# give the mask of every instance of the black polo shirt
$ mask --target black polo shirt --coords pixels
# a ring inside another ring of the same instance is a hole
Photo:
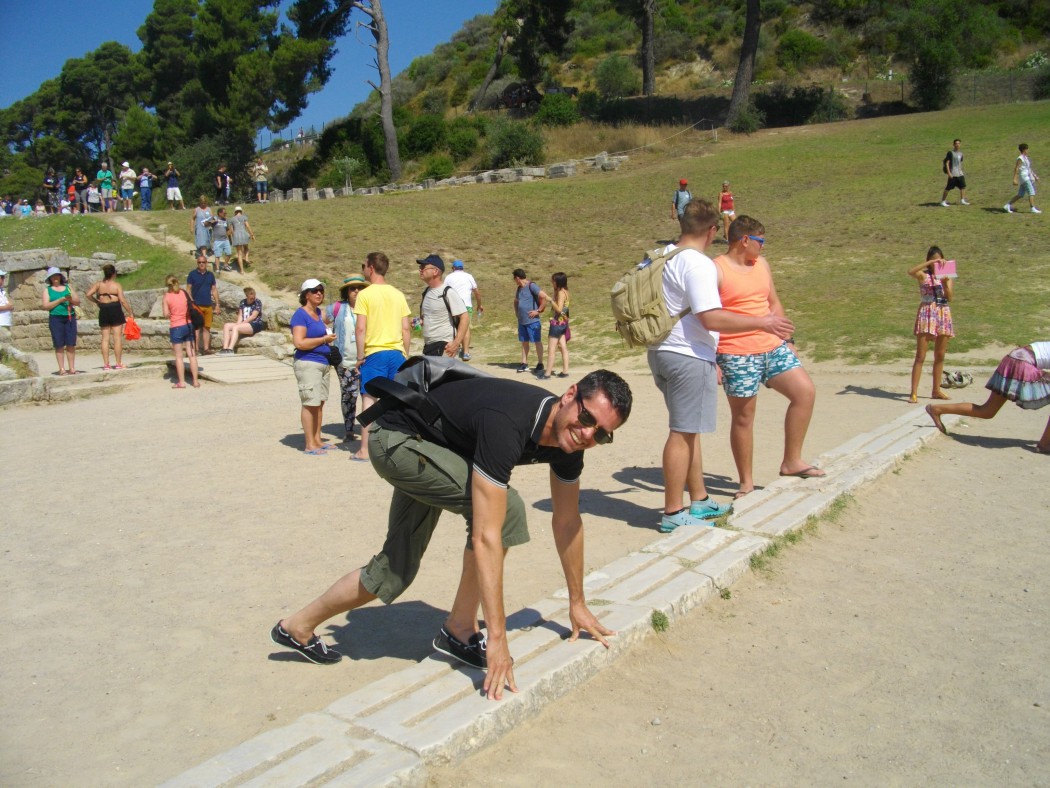
[[[523,383],[495,378],[482,378],[450,382],[432,390],[429,396],[442,413],[440,432],[430,427],[411,410],[392,409],[376,420],[382,427],[415,435],[447,447],[471,461],[474,471],[498,486],[507,488],[514,465],[546,463],[560,480],[571,483],[579,480],[584,464],[583,451],[567,453],[556,447],[538,446],[544,426],[558,398],[543,388]]]

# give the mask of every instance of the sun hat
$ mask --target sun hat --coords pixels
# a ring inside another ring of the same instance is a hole
[[[129,167],[130,165],[128,161],[125,161],[121,163],[123,167]]]
[[[687,181],[687,180],[683,178],[679,182],[680,186],[686,186],[688,182]]]
[[[324,287],[324,284],[319,280],[315,278],[310,278],[303,282],[300,288],[300,294],[306,291],[319,287]]]
[[[445,264],[441,257],[435,254],[432,254],[422,259],[417,259],[417,263],[421,268],[428,265],[432,265],[440,271],[444,272],[445,268]]]
[[[243,212],[243,208],[240,206],[236,206],[234,210],[235,213],[239,212]]]
[[[460,270],[464,269],[464,264],[462,260],[457,259],[453,261],[453,268]]]
[[[57,275],[62,278],[62,283],[65,284],[66,278],[59,267],[49,267],[46,271],[45,277],[45,281],[49,281],[53,276]]]
[[[369,286],[370,282],[361,275],[355,274],[344,279],[340,289],[341,296],[345,298],[350,289],[362,289]]]

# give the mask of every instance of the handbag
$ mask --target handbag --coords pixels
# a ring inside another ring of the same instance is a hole
[[[339,367],[343,361],[343,357],[341,352],[335,344],[329,345],[329,353],[328,357],[330,366],[335,367]]]
[[[135,320],[133,316],[128,316],[124,326],[124,335],[125,339],[132,341],[141,339],[141,328]]]
[[[183,290],[187,303],[187,316],[192,326],[194,331],[201,330],[204,326],[204,316],[191,299],[187,292]]]

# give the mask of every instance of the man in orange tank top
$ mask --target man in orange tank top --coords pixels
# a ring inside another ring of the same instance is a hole
[[[801,452],[815,402],[815,386],[793,350],[793,337],[785,340],[773,334],[761,331],[723,332],[719,336],[717,359],[732,415],[730,441],[740,480],[737,499],[753,491],[753,429],[758,391],[762,384],[788,397],[789,404],[785,417],[785,445],[779,475],[811,478],[824,476],[825,472],[804,461]],[[733,221],[729,228],[729,251],[714,260],[718,276],[719,295],[724,309],[738,314],[756,316],[774,314],[783,317],[785,313],[776,291],[768,263],[761,253],[765,242],[765,228],[755,219],[742,215]]]

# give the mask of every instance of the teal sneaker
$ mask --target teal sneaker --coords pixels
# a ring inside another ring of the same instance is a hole
[[[659,528],[661,533],[669,533],[681,526],[700,526],[709,524],[698,518],[691,515],[687,508],[673,514],[663,514]]]
[[[689,509],[689,513],[692,517],[704,520],[711,520],[733,513],[733,503],[720,504],[712,498],[708,497],[705,501],[693,501]]]

